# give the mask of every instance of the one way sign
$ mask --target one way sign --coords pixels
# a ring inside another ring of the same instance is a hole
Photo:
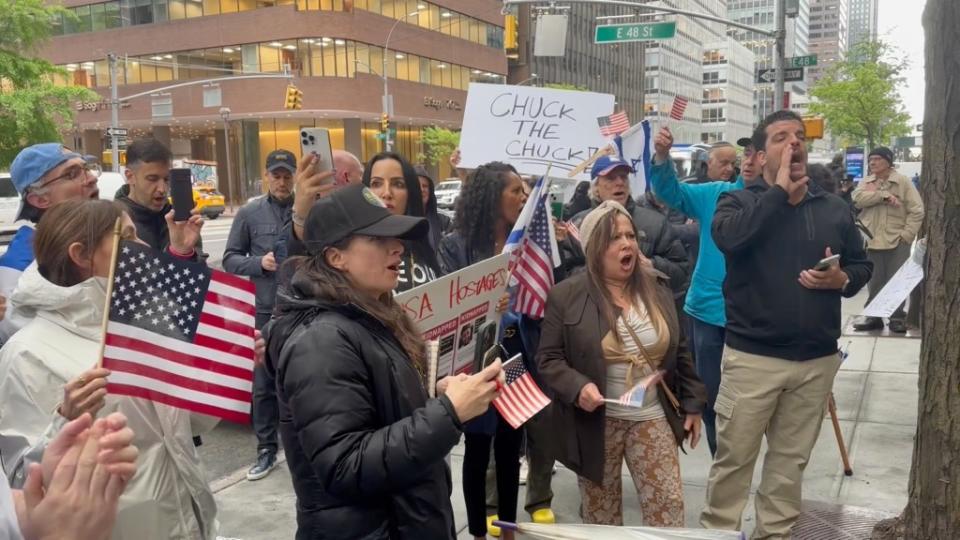
[[[776,79],[776,68],[765,68],[757,71],[756,83],[773,83]],[[804,80],[804,68],[801,67],[797,68],[789,68],[784,70],[784,82],[798,82]]]

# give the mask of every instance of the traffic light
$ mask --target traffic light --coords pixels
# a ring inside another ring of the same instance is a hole
[[[294,85],[287,85],[286,90],[284,108],[290,110],[297,110],[302,109],[303,92]]]
[[[388,131],[390,124],[390,119],[388,113],[384,112],[381,116],[381,131],[385,133]]]
[[[818,118],[812,117],[810,118],[804,118],[803,121],[805,129],[806,138],[809,140],[818,139],[823,139],[825,127],[823,118]]]

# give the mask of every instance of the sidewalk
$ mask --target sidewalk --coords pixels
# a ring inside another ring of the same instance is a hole
[[[897,515],[905,505],[917,412],[917,379],[920,345],[919,339],[860,337],[842,337],[844,347],[848,341],[850,354],[836,378],[834,390],[842,432],[850,454],[854,476],[844,476],[834,433],[829,417],[825,418],[819,439],[805,473],[804,500],[865,508]],[[220,510],[221,535],[245,540],[290,539],[295,535],[295,498],[287,468],[283,465],[268,477],[257,482],[245,482],[240,475],[214,486]],[[711,458],[703,440],[698,448],[681,457],[687,527],[695,527],[705,496]],[[553,507],[559,522],[578,522],[579,494],[575,475],[560,465],[553,481],[555,497]],[[452,451],[453,492],[452,503],[461,539],[468,539],[460,476],[463,450],[462,444]],[[628,473],[623,469],[625,525],[640,525],[639,504]],[[844,319],[858,311],[864,299],[858,298],[844,305]],[[744,530],[753,529],[752,496],[744,516]],[[754,490],[759,479],[760,466],[754,473]],[[520,508],[519,520],[530,520]],[[520,499],[522,507],[525,488],[521,487]]]

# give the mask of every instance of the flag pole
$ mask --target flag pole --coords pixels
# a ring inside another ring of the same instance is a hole
[[[611,143],[598,150],[595,154],[572,170],[567,175],[568,178],[572,178],[583,172],[586,168],[590,166],[598,159],[603,156],[610,155],[616,151],[612,143]]]
[[[518,264],[518,260],[517,262],[518,255],[514,255],[518,250],[513,251],[511,254],[511,260],[508,269],[508,275],[506,279],[507,287],[509,288]],[[544,183],[541,193],[545,190],[549,197],[549,187],[551,183],[549,175],[552,168],[552,163],[548,163],[547,169],[541,178]]]
[[[102,321],[101,334],[101,340],[97,368],[102,367],[105,352],[106,342],[106,336],[112,298],[113,289],[121,235],[122,220],[122,216],[116,219],[113,232],[113,241],[111,259],[108,276]]]

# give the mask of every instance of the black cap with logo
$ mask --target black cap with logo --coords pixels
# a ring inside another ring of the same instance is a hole
[[[363,185],[349,185],[338,190],[329,196],[318,200],[311,209],[304,223],[304,241],[310,254],[318,254],[328,247],[350,236],[354,235],[411,240],[422,238],[427,234],[429,226],[427,220],[419,217],[393,215],[376,195]]]
[[[266,161],[266,168],[267,172],[272,172],[277,169],[282,168],[288,171],[292,174],[296,172],[297,164],[296,157],[290,151],[279,149],[268,154]]]
[[[752,138],[748,137],[741,137],[736,141],[738,146],[745,148],[753,145],[752,140]]]

